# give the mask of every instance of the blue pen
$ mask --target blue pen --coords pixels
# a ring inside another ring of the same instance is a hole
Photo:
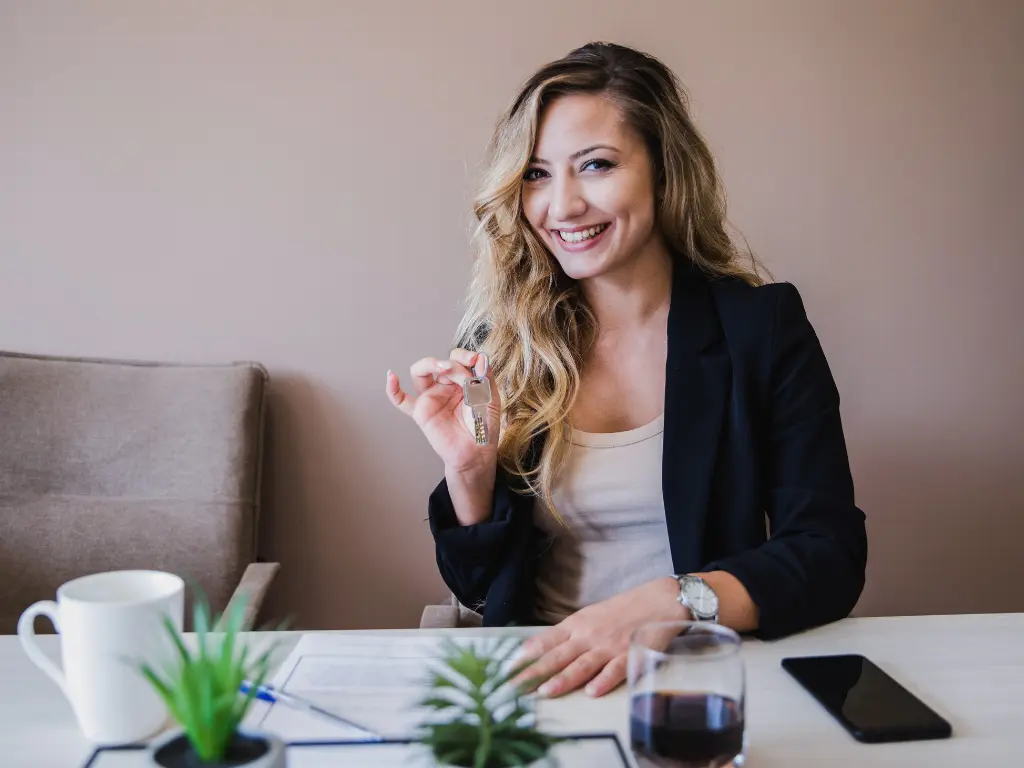
[[[358,725],[303,698],[263,685],[256,688],[255,698],[273,704],[280,704],[287,707],[320,715],[366,734],[365,741],[382,741],[382,737],[378,734],[363,726]],[[240,687],[240,693],[246,694],[254,687],[250,681],[243,681]]]

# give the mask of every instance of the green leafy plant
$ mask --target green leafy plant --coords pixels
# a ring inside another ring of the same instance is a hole
[[[503,639],[480,647],[464,647],[446,640],[442,657],[431,672],[428,681],[428,695],[418,703],[430,711],[430,715],[421,725],[419,741],[429,747],[436,761],[442,764],[470,768],[503,768],[528,765],[547,756],[559,738],[542,732],[537,726],[534,712],[526,698],[527,683],[512,682],[526,665],[511,663],[520,643],[515,639]]]
[[[159,674],[150,663],[142,663],[139,669],[163,700],[173,718],[183,730],[193,750],[203,763],[223,762],[228,749],[260,686],[266,681],[274,648],[272,644],[256,655],[250,657],[250,649],[240,638],[245,607],[241,599],[219,617],[212,617],[206,598],[200,594],[194,599],[193,626],[195,637],[195,652],[188,648],[182,635],[170,620],[165,618],[164,627],[174,647],[175,657]],[[253,684],[245,695],[240,692],[244,680]]]

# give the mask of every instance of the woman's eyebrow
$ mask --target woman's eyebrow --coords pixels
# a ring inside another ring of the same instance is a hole
[[[577,160],[595,151],[603,149],[613,151],[618,151],[614,146],[605,144],[597,144],[573,153],[570,157],[571,162]],[[548,161],[537,157],[531,157],[530,162],[535,164],[546,165],[550,164]]]

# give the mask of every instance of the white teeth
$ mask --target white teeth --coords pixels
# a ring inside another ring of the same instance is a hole
[[[603,232],[607,225],[599,225],[588,229],[572,232],[566,232],[561,230],[557,230],[559,236],[564,242],[571,243],[578,243],[584,240],[589,239]]]

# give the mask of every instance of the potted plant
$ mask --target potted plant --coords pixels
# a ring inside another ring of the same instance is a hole
[[[178,728],[149,747],[150,765],[160,768],[283,768],[287,765],[284,744],[273,734],[243,731],[240,726],[257,692],[268,676],[274,644],[253,655],[239,636],[244,612],[242,600],[213,622],[208,604],[203,595],[197,595],[194,608],[195,652],[189,650],[183,637],[169,620],[163,623],[174,649],[174,659],[159,673],[149,661],[138,666],[140,671],[159,694]],[[252,683],[245,694],[241,693],[243,682]]]
[[[431,671],[427,683],[429,693],[418,703],[430,712],[421,724],[417,740],[428,748],[437,764],[462,768],[504,768],[514,766],[554,765],[550,750],[560,739],[538,729],[534,711],[526,697],[527,683],[516,684],[512,682],[524,667],[511,662],[520,644],[517,639],[504,639],[481,646],[460,646],[450,641],[445,642],[443,655]]]

